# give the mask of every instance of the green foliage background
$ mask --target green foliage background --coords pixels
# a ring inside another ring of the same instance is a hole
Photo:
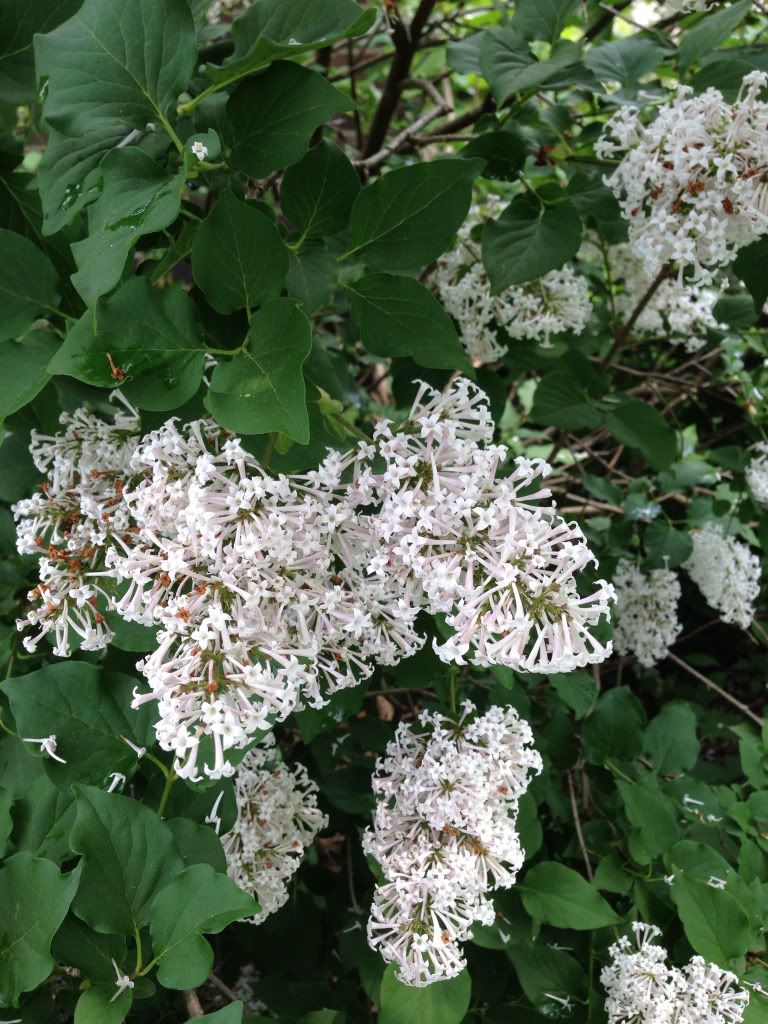
[[[16,556],[9,504],[31,492],[38,480],[27,451],[30,429],[54,433],[61,410],[107,410],[109,390],[119,385],[151,429],[168,417],[211,416],[281,471],[310,467],[389,407],[405,408],[416,376],[442,386],[456,370],[477,375],[512,451],[555,458],[558,504],[580,520],[607,576],[627,552],[647,567],[679,566],[690,552],[689,530],[711,520],[730,524],[759,552],[768,544],[768,516],[745,493],[747,450],[766,424],[766,241],[742,252],[716,312],[725,325],[694,358],[659,339],[640,345],[614,320],[610,282],[596,274],[592,326],[580,337],[560,336],[549,350],[518,341],[493,369],[472,370],[451,322],[424,282],[431,263],[450,246],[474,196],[500,190],[510,204],[482,238],[482,257],[495,290],[535,279],[574,257],[586,230],[612,245],[626,233],[592,146],[616,104],[686,81],[697,91],[716,84],[732,100],[746,71],[768,68],[767,13],[748,0],[636,30],[629,3],[529,0],[513,3],[257,0],[230,25],[208,27],[202,0],[0,0],[0,499],[0,655],[3,733],[0,747],[0,1004],[26,1024],[186,1021],[193,988],[212,1022],[259,1020],[229,998],[244,965],[255,965],[254,993],[270,1017],[289,1024],[460,1024],[532,1024],[557,1015],[580,1024],[604,1021],[598,971],[623,924],[637,917],[661,925],[673,959],[697,953],[768,987],[768,732],[761,727],[766,665],[762,607],[750,633],[721,625],[684,579],[684,634],[671,658],[649,672],[618,656],[594,671],[546,677],[461,669],[457,692],[481,705],[512,704],[531,722],[546,768],[522,803],[520,824],[527,865],[516,888],[498,895],[496,925],[476,928],[462,977],[420,991],[404,989],[365,943],[364,928],[374,875],[358,844],[372,807],[369,773],[401,717],[420,707],[447,706],[449,674],[429,648],[315,711],[297,713],[277,731],[287,758],[306,762],[332,823],[296,876],[289,904],[258,928],[238,923],[254,904],[227,879],[221,844],[205,820],[222,787],[224,828],[235,814],[231,782],[192,786],[171,780],[167,757],[153,746],[152,712],[128,707],[145,634],[122,627],[107,655],[25,656],[13,623],[34,580],[34,561]],[[54,733],[66,765],[44,758],[19,738]],[[114,1001],[114,961],[137,985]],[[768,1021],[768,1000],[753,996],[747,1024]],[[130,776],[125,795],[104,792],[115,770]],[[121,736],[150,751],[139,763]],[[649,524],[640,513],[651,504],[660,512]],[[712,683],[752,713],[720,697]]]

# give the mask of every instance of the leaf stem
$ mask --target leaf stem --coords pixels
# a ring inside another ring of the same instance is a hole
[[[165,784],[157,810],[158,816],[162,818],[164,812],[173,786],[178,777],[174,772],[170,772],[166,778]]]
[[[143,953],[140,932],[137,924],[134,922],[134,938],[136,946],[136,963],[132,977],[134,978],[138,976],[142,973],[143,959]]]

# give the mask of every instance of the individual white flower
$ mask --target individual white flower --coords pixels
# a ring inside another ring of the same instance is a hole
[[[734,259],[739,249],[768,232],[768,105],[758,98],[768,79],[766,73],[754,71],[745,76],[736,103],[728,104],[718,90],[712,87],[697,96],[689,86],[679,86],[675,98],[658,108],[655,118],[646,125],[637,107],[623,106],[609,121],[595,151],[600,158],[620,158],[620,163],[606,181],[617,197],[629,226],[629,242],[652,279],[666,263],[674,263],[690,281],[706,283]]]
[[[721,526],[714,523],[706,523],[702,528],[692,531],[693,550],[687,561],[683,565],[709,605],[720,613],[722,622],[736,624],[745,629],[749,628],[754,616],[754,605],[760,593],[761,566],[759,558],[751,552],[748,546],[725,534]]]
[[[678,606],[681,590],[677,575],[669,569],[656,569],[644,574],[633,562],[622,559],[618,564],[613,580],[616,593],[616,607],[614,613],[614,644],[618,653],[624,655],[633,654],[644,667],[649,668],[665,658],[682,630],[682,625],[678,619]]]
[[[377,802],[373,826],[363,837],[364,851],[378,860],[386,881],[376,886],[368,929],[369,944],[397,967],[399,980],[411,986],[423,986],[459,974],[466,964],[460,944],[470,938],[473,923],[492,924],[496,918],[488,892],[513,885],[524,858],[516,828],[518,802],[529,786],[531,776],[541,770],[541,758],[533,748],[530,727],[510,708],[492,707],[482,716],[474,717],[474,706],[466,702],[458,722],[438,713],[422,712],[416,724],[401,723],[383,758],[378,759],[373,784]]]
[[[190,148],[193,155],[200,161],[205,160],[209,153],[207,146],[202,142],[200,140],[193,142]]]
[[[744,989],[737,988],[738,977],[695,955],[682,969],[667,965],[667,950],[652,941],[661,934],[657,927],[637,922],[632,925],[634,943],[624,936],[609,948],[611,963],[601,971],[601,981],[607,993],[605,1009],[609,1024],[740,1024],[749,1001],[749,993]]]
[[[755,453],[746,471],[746,480],[751,494],[756,503],[763,505],[768,505],[768,443],[760,442],[754,448]]]
[[[457,323],[462,344],[476,365],[492,362],[502,357],[506,351],[506,340],[532,340],[548,346],[552,335],[568,332],[580,335],[592,314],[587,279],[568,267],[549,272],[537,280],[507,289],[494,297],[480,254],[480,242],[472,238],[475,228],[501,213],[502,199],[490,194],[484,202],[473,206],[459,231],[455,248],[439,258],[431,280],[443,306]]]
[[[54,734],[44,738],[23,738],[22,742],[35,744],[40,746],[41,752],[62,764],[67,764],[66,760],[56,753],[57,745],[57,740]]]
[[[326,827],[328,819],[317,807],[317,786],[309,777],[303,765],[297,765],[290,769],[278,760],[274,737],[270,732],[245,757],[235,773],[235,793],[237,804],[237,819],[231,831],[221,838],[227,861],[229,877],[243,890],[255,897],[260,909],[248,922],[258,924],[288,901],[287,883],[299,867],[304,854],[320,830]]]
[[[121,994],[126,990],[131,990],[135,987],[135,983],[130,976],[121,972],[119,967],[114,959],[111,960],[115,972],[116,978],[115,984],[116,990],[109,1003],[116,1001]]]

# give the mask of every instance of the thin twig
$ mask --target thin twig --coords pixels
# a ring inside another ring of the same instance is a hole
[[[224,995],[233,1002],[239,1001],[240,997],[215,974],[211,974],[207,980]]]
[[[581,822],[573,782],[572,775],[569,770],[566,774],[567,785],[577,838],[588,878],[591,882],[593,878],[592,866],[582,830]]]
[[[195,989],[184,990],[184,998],[187,1011],[190,1017],[203,1017],[205,1012]]]
[[[714,682],[671,652],[668,652],[668,658],[681,668],[690,674],[735,707],[754,722],[762,729],[763,724],[763,719],[749,708],[748,706],[734,697]]]

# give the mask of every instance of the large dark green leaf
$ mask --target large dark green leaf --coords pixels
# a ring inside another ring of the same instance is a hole
[[[752,7],[752,0],[738,0],[740,1],[713,13],[694,28],[684,34],[678,49],[678,58],[681,68],[686,69],[691,65],[727,39],[748,15]]]
[[[552,995],[563,999],[574,998],[585,999],[587,995],[587,979],[583,970],[575,959],[563,950],[539,943],[533,946],[519,945],[508,950],[508,955],[513,964],[521,985],[527,997],[533,1005],[542,1010],[552,1008]]]
[[[353,109],[354,105],[349,98],[332,86],[318,73],[290,62],[280,61],[260,75],[241,84],[232,96],[226,108],[232,126],[233,146],[230,161],[232,167],[256,178],[263,178],[276,169],[288,166],[301,159],[306,151],[313,132],[335,112]]]
[[[56,865],[45,859],[32,857],[29,853],[20,853],[8,860],[0,871],[0,1005],[5,1007],[17,1005],[20,994],[31,990],[48,978],[54,963],[50,950],[52,939],[68,910],[78,886],[79,872],[62,875]]]
[[[629,759],[640,753],[642,747],[643,709],[630,690],[625,687],[616,687],[607,691],[600,696],[593,711],[585,720],[582,731],[584,756],[589,763],[601,764],[611,757],[623,760]]]
[[[649,39],[636,36],[607,43],[589,50],[583,62],[602,81],[617,81],[627,87],[636,85],[642,77],[655,69],[666,53],[665,49]]]
[[[561,42],[553,50],[549,59],[540,61],[532,54],[527,39],[513,29],[500,28],[484,32],[480,47],[480,66],[498,104],[503,105],[513,95],[540,86],[580,60],[582,55],[579,47],[569,42]]]
[[[687,704],[677,702],[667,704],[649,724],[645,731],[643,743],[644,752],[657,772],[662,773],[682,773],[690,770],[695,766],[699,752],[699,741],[697,737],[697,720],[693,709]]]
[[[95,120],[108,120],[136,129],[143,129],[150,122],[162,121],[188,83],[195,65],[196,53],[194,23],[186,0],[86,0],[78,12],[52,32],[35,37],[35,57],[38,76],[46,80],[47,95],[44,108],[46,119],[54,127],[68,135],[82,135],[92,130]]]
[[[107,387],[120,385],[127,396],[141,408],[160,411],[177,407],[193,396],[201,380],[204,361],[201,330],[194,305],[180,288],[154,289],[146,278],[132,278],[111,296],[101,301],[94,311],[87,311],[72,328],[47,369],[52,374],[66,374],[93,385]],[[114,374],[110,361],[120,372]]]
[[[187,1021],[186,1024],[196,1024],[207,1021],[211,1024],[242,1024],[243,1020],[243,1003],[236,1001],[219,1010]],[[260,1024],[260,1021],[255,1018],[248,1018],[256,1024]]]
[[[332,235],[342,230],[348,223],[353,203],[360,190],[360,179],[350,162],[337,146],[326,140],[321,140],[296,164],[288,169],[283,178],[281,189],[281,203],[284,214],[301,233],[301,240]]]
[[[89,236],[71,246],[79,270],[71,280],[87,304],[91,305],[101,296],[111,291],[119,282],[129,254],[141,235],[161,230],[175,221],[179,214],[182,190],[185,182],[185,171],[183,167],[174,175],[170,175],[157,163],[135,146],[116,150],[106,156],[101,166],[104,184],[98,199],[89,208]]]
[[[756,309],[762,309],[768,299],[768,275],[765,271],[768,254],[768,238],[764,237],[741,249],[733,265],[735,272],[742,280],[751,294]]]
[[[448,248],[469,209],[473,179],[483,168],[482,160],[441,159],[396,169],[379,178],[360,192],[352,208],[350,250],[346,255],[363,254],[382,269],[389,270],[412,269],[430,262]]]
[[[71,834],[71,845],[74,852],[82,855],[82,881],[74,906],[75,913],[96,931],[131,936],[149,921],[151,904],[158,892],[185,867],[169,829],[149,807],[127,797],[86,786],[77,786],[77,816]]]
[[[533,280],[552,270],[561,268],[578,250],[582,238],[581,220],[574,206],[568,201],[550,205],[541,205],[531,196],[521,195],[514,198],[498,218],[486,222],[482,237],[482,258],[495,294],[511,286]]]
[[[300,252],[291,252],[288,272],[285,282],[286,291],[301,302],[305,312],[309,315],[326,303],[335,289],[339,276],[339,266],[337,260],[328,250],[323,242],[317,240],[304,243]]]
[[[4,0],[0,5],[0,102],[7,104],[26,104],[35,101],[36,89],[32,45],[34,34],[49,31],[74,13],[80,5],[81,0]]]
[[[368,350],[377,355],[397,357],[409,356],[418,364],[426,367],[470,369],[469,361],[459,342],[453,323],[436,298],[415,279],[383,274],[370,274],[348,286],[352,315],[360,328],[363,343]]]
[[[34,330],[25,335],[21,341],[9,340],[0,343],[0,365],[3,371],[0,381],[0,422],[5,418],[32,401],[50,379],[46,366],[57,350],[58,344],[57,338],[52,332],[43,330]]]
[[[654,407],[635,399],[627,399],[610,412],[606,421],[609,430],[619,442],[640,450],[648,463],[653,469],[662,470],[670,466],[675,457],[677,446],[675,433],[663,417]]]
[[[531,412],[531,417],[535,422],[573,430],[595,428],[603,422],[603,415],[593,404],[585,387],[570,373],[565,370],[553,370],[542,378],[537,387]]]
[[[672,894],[687,938],[694,950],[706,959],[712,961],[725,968],[732,968],[735,959],[744,955],[750,944],[750,926],[747,912],[730,892],[711,887],[706,882],[690,879],[682,871],[676,875],[672,888]]]
[[[551,43],[556,42],[560,35],[576,5],[579,0],[518,0],[512,22],[512,28],[526,39],[542,40]]]
[[[213,965],[213,951],[201,933],[217,933],[234,921],[255,915],[259,907],[251,897],[241,890],[225,875],[217,873],[209,864],[198,864],[188,868],[161,890],[153,901],[150,912],[150,927],[154,956],[158,962],[158,981],[167,988],[183,989],[198,986],[206,980]]]
[[[680,836],[674,805],[660,793],[655,778],[651,776],[641,784],[618,779],[617,784],[630,823],[638,830],[641,842],[649,857],[647,862],[671,848]]]
[[[4,269],[0,277],[0,302],[2,309],[0,320],[0,340],[19,337],[25,333],[37,317],[56,310],[59,297],[58,286],[58,277],[48,257],[34,244],[26,238],[9,230],[0,229],[0,261]]]
[[[526,910],[536,921],[557,927],[578,930],[592,930],[617,923],[619,919],[608,903],[602,898],[583,876],[562,864],[554,862],[543,862],[530,869],[518,886]]]
[[[5,681],[0,687],[8,698],[21,736],[40,738],[55,734],[57,743],[56,753],[67,763],[62,764],[46,757],[44,763],[50,778],[65,789],[72,782],[104,783],[111,772],[128,772],[136,766],[136,752],[120,737],[126,737],[136,745],[145,746],[151,741],[153,715],[151,710],[132,711],[130,705],[136,682],[132,676],[103,672],[87,663],[57,662],[52,665],[18,678]]]
[[[395,965],[389,965],[385,971],[381,985],[379,1024],[457,1024],[464,1019],[471,998],[471,977],[466,969],[455,978],[445,981],[439,981],[422,988],[407,986],[397,980]]]
[[[375,10],[362,11],[352,0],[325,0],[321,3],[308,3],[304,0],[256,0],[233,25],[235,48],[232,58],[222,67],[208,66],[207,73],[209,78],[218,85],[230,83],[263,67],[280,58],[297,56],[310,50],[322,48],[345,36],[354,36],[366,31],[376,18]]]
[[[231,191],[223,191],[212,212],[197,230],[192,249],[192,265],[195,278],[210,304],[221,313],[229,313],[245,307],[250,308],[280,294],[289,264],[289,253],[274,223],[255,207],[238,199]]]
[[[304,445],[310,440],[304,380],[301,369],[311,351],[311,328],[309,322],[293,299],[270,300],[253,317],[244,352],[230,361],[217,366],[212,376],[206,405],[216,420],[225,428],[244,434],[282,432]]]

